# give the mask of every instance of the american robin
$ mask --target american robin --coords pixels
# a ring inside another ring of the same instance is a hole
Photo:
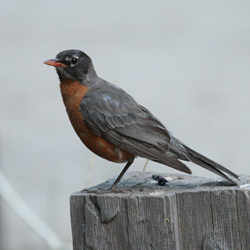
[[[142,157],[168,166],[186,173],[191,174],[191,170],[179,160],[190,161],[202,167],[215,173],[231,182],[232,184],[237,185],[237,183],[230,179],[224,172],[237,179],[237,175],[226,168],[193,150],[174,137],[158,119],[148,110],[136,102],[132,97],[119,87],[108,82],[97,76],[91,58],[83,52],[79,50],[68,50],[60,52],[54,59],[45,61],[44,63],[55,67],[60,80],[60,88],[64,104],[74,130],[86,147],[99,156],[110,161],[120,163],[127,162],[124,168],[109,190],[114,191],[121,178],[133,162],[136,156]]]

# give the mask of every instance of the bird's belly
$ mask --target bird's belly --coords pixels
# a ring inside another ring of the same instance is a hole
[[[76,82],[69,84],[66,82],[60,84],[63,99],[70,121],[75,131],[81,140],[85,145],[88,148],[93,152],[99,156],[110,161],[115,162],[126,162],[133,159],[135,156],[127,152],[106,141],[100,137],[91,132],[88,128],[85,123],[82,115],[80,111],[80,107],[79,106],[82,99],[88,91],[88,87],[87,87]]]
[[[80,113],[81,118],[82,119],[80,119],[73,115],[70,118],[73,127],[74,127],[75,131],[83,143],[84,143],[86,147],[99,156],[110,161],[115,162],[126,162],[129,160],[133,159],[134,157],[133,155],[125,151],[106,141],[102,138],[94,134],[89,130],[84,121],[81,114]]]

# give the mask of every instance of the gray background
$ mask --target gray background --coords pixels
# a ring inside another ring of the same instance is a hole
[[[64,241],[71,241],[69,202],[70,194],[85,187],[99,183],[120,172],[124,165],[115,164],[94,156],[82,144],[73,131],[65,111],[59,91],[59,81],[54,69],[43,64],[45,60],[52,58],[60,51],[73,48],[81,49],[91,57],[98,75],[106,80],[118,85],[129,93],[141,104],[145,106],[157,116],[175,136],[191,147],[239,174],[249,174],[250,104],[249,94],[250,90],[250,1],[38,1],[1,1],[0,15],[1,21],[0,99],[1,117],[0,131],[1,169],[17,191],[28,204],[60,237]],[[0,249],[48,249],[45,243],[32,231],[26,226],[4,201],[0,197]],[[147,171],[177,173],[165,166],[150,162]],[[217,177],[211,173],[193,164],[189,164],[195,176]],[[141,170],[146,160],[138,158],[129,171]],[[89,172],[90,160],[95,160],[93,169]]]

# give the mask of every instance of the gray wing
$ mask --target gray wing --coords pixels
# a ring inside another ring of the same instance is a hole
[[[189,168],[175,158],[187,160],[174,144],[177,143],[176,139],[172,137],[163,124],[146,109],[137,103],[135,101],[132,97],[118,87],[105,82],[97,87],[91,87],[90,89],[80,103],[80,110],[84,118],[85,123],[91,131],[111,143],[135,155],[159,162],[187,173],[191,173]]]

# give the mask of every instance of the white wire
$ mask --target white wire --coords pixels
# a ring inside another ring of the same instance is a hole
[[[146,168],[148,164],[149,160],[147,159],[145,163],[144,167],[142,171],[146,171]]]
[[[0,169],[0,194],[3,198],[20,218],[33,230],[46,242],[48,246],[51,250],[68,249],[72,249],[71,244],[69,243],[63,243],[55,232],[50,228],[36,215],[15,190],[13,187],[4,175]]]
[[[96,156],[93,152],[91,155],[91,157],[89,163],[88,171],[87,174],[86,183],[86,187],[89,187],[91,185],[92,173],[94,168]]]

